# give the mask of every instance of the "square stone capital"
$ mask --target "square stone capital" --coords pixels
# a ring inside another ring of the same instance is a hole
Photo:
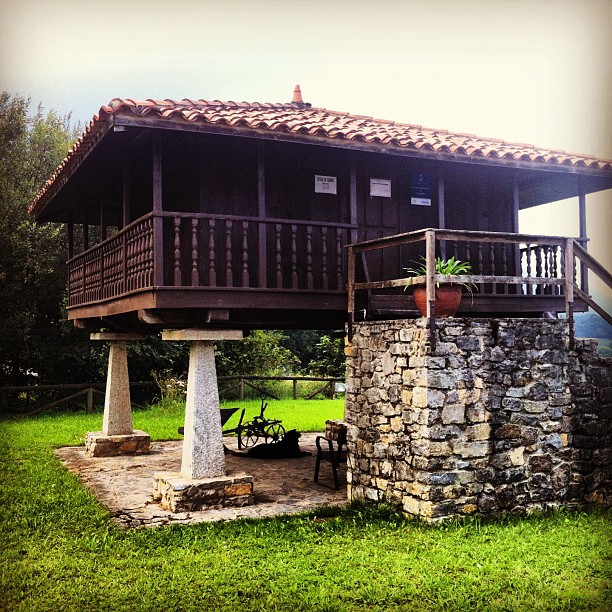
[[[96,341],[131,341],[142,340],[146,337],[143,335],[128,333],[102,332],[96,333],[90,333],[90,339]]]
[[[187,329],[173,330],[163,330],[161,339],[169,341],[210,341],[233,340],[243,340],[243,332],[240,330],[213,330],[192,328]]]

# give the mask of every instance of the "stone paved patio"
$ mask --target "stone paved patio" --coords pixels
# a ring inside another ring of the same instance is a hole
[[[182,441],[151,442],[151,452],[145,455],[91,458],[86,456],[84,447],[67,447],[58,449],[56,453],[63,464],[81,480],[110,511],[114,521],[126,527],[156,526],[232,520],[239,518],[255,518],[306,511],[324,505],[341,505],[346,503],[346,478],[344,468],[341,472],[341,487],[339,491],[333,491],[333,480],[329,464],[322,464],[319,485],[313,482],[315,459],[315,433],[304,433],[300,440],[300,448],[313,454],[302,458],[275,460],[257,460],[226,454],[226,469],[228,473],[244,472],[254,476],[255,505],[247,507],[177,513],[166,512],[152,500],[153,484],[153,473],[159,471],[180,471]],[[237,450],[235,438],[224,438],[225,445],[232,450]]]

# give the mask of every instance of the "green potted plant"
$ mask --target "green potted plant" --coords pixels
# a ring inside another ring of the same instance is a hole
[[[436,275],[450,278],[447,282],[436,281],[435,294],[435,315],[442,318],[454,315],[458,309],[461,301],[463,286],[471,292],[472,288],[466,283],[456,281],[451,277],[469,274],[472,266],[467,262],[460,261],[453,256],[449,259],[436,258],[434,269]],[[426,317],[427,311],[427,293],[424,281],[421,277],[426,277],[427,273],[425,257],[421,257],[421,262],[415,262],[416,268],[404,268],[410,275],[406,283],[405,290],[412,286],[415,303],[421,315]]]

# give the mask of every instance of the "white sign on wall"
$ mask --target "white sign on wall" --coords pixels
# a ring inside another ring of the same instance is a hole
[[[337,194],[337,177],[331,176],[315,175],[315,193]]]
[[[370,197],[384,197],[391,198],[391,180],[387,179],[370,178]]]

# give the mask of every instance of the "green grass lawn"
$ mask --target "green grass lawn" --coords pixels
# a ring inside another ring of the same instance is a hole
[[[67,473],[52,454],[53,447],[81,442],[85,431],[101,429],[100,413],[53,416],[0,422],[0,541],[2,545],[0,569],[0,610],[63,610],[265,611],[450,610],[610,610],[612,569],[611,512],[599,510],[490,522],[473,520],[434,527],[402,519],[390,509],[353,505],[346,509],[325,509],[304,515],[271,519],[124,531],[112,524],[106,511],[72,474]],[[342,416],[342,400],[316,402],[269,402],[268,417],[282,418],[287,428],[321,429],[325,419]],[[151,433],[154,439],[175,438],[181,410],[157,408],[135,411],[134,425]],[[249,402],[249,409],[258,412],[258,402]]]

